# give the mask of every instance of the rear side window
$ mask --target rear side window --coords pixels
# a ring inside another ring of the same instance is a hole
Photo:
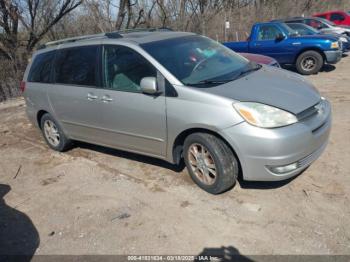
[[[51,83],[50,79],[52,63],[54,59],[55,53],[55,51],[52,51],[40,54],[39,54],[35,57],[30,70],[28,77],[28,82]]]
[[[275,40],[278,35],[282,33],[280,29],[273,25],[264,25],[260,27],[259,26],[258,36],[258,40]]]
[[[330,17],[330,20],[333,21],[341,21],[345,20],[345,18],[342,14],[338,13],[332,13]]]
[[[323,29],[328,27],[327,25],[317,20],[311,19],[306,19],[306,24],[314,28],[320,30],[318,29]]]
[[[93,86],[98,86],[97,81],[98,55],[98,46],[82,46],[84,47],[73,48],[69,48],[60,50],[57,56],[55,66],[55,81],[56,83],[76,85]]]

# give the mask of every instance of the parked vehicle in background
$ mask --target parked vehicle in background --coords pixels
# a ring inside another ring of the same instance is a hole
[[[342,11],[327,11],[329,12],[318,13],[313,15],[314,17],[318,17],[326,19],[338,25],[345,25],[350,26],[350,13],[349,13]]]
[[[63,40],[47,44],[34,54],[32,61],[28,66],[21,84],[26,103],[27,114],[31,121],[41,129],[48,146],[57,151],[63,151],[69,148],[72,140],[84,141],[160,158],[177,165],[183,158],[193,181],[201,188],[213,194],[221,193],[234,185],[240,172],[244,180],[283,180],[297,175],[319,157],[327,145],[331,126],[331,108],[329,102],[320,95],[311,83],[299,75],[272,67],[253,63],[213,40],[193,33],[158,31],[152,31],[123,33],[119,32]]]
[[[318,73],[325,63],[335,64],[342,58],[342,51],[341,42],[335,37],[323,35],[311,36],[300,36],[293,30],[283,23],[275,22],[270,22],[268,23],[258,23],[253,26],[248,41],[240,42],[228,42],[223,44],[236,52],[243,52],[260,54],[272,57],[278,61],[282,65],[286,64],[295,65],[298,72],[305,75]]]
[[[239,53],[239,55],[240,55],[251,61],[259,64],[263,64],[280,68],[280,66],[278,62],[274,58],[262,55],[249,53]]]
[[[325,33],[315,29],[312,27],[302,23],[287,23],[288,27],[289,27],[297,32],[298,34],[303,35],[314,35],[325,34]],[[347,35],[333,34],[328,34],[328,35],[339,38],[337,39],[342,42],[342,47],[343,53],[348,51],[350,48],[350,37],[346,36]]]
[[[346,26],[342,26],[336,25],[332,22],[322,18],[316,17],[294,17],[296,18],[292,18],[277,20],[278,21],[288,23],[303,23],[308,25],[326,34],[332,34],[334,33],[339,34],[343,34],[349,36],[350,36],[350,28]]]

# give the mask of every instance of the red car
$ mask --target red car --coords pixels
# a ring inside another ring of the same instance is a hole
[[[339,11],[328,11],[330,12],[319,13],[312,15],[315,17],[325,18],[326,19],[338,25],[345,25],[350,26],[350,10],[349,12]]]
[[[259,64],[263,64],[278,67],[280,67],[279,63],[273,58],[266,56],[257,54],[247,53],[237,53],[239,54],[247,59],[251,61]]]

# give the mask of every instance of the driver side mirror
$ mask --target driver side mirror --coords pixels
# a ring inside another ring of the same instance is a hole
[[[281,33],[277,35],[275,39],[277,41],[281,41],[285,39],[285,36]]]
[[[159,90],[157,85],[157,81],[156,77],[145,77],[141,79],[141,83],[140,84],[141,90],[143,93],[153,95],[159,93]]]

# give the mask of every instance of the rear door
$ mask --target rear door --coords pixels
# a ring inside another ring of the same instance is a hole
[[[66,133],[72,138],[92,142],[100,142],[100,129],[102,124],[100,108],[101,104],[100,74],[99,55],[100,47],[97,45],[90,45],[71,48],[60,49],[56,55],[54,70],[55,85],[52,85],[49,91],[49,98],[55,117],[61,124]]]
[[[131,151],[140,152],[155,156],[164,156],[166,151],[166,102],[164,94],[158,95],[147,95],[141,92],[140,82],[143,77],[159,77],[159,74],[154,66],[147,61],[143,56],[134,50],[128,47],[120,45],[105,45],[103,48],[103,72],[104,88],[102,94],[102,98],[103,104],[101,112],[101,118],[103,122],[105,143],[112,143],[112,146]]]
[[[291,53],[290,49],[290,45],[286,39],[276,40],[276,37],[281,34],[285,36],[280,28],[275,25],[265,24],[267,25],[258,25],[255,32],[255,38],[251,40],[250,45],[250,52],[253,53],[260,54],[272,57],[276,59],[280,63],[288,63],[290,54]]]

